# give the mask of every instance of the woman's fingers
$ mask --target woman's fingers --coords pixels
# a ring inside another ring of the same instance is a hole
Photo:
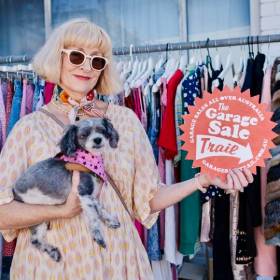
[[[233,169],[233,172],[236,174],[241,185],[241,187],[245,187],[248,186],[248,181],[246,177],[243,172],[239,169]]]
[[[72,191],[76,193],[78,193],[78,187],[80,180],[80,175],[79,171],[74,170],[73,172],[72,179]]]
[[[251,183],[253,182],[253,177],[252,172],[247,168],[245,168],[242,170],[244,174],[247,179],[248,182]]]
[[[242,187],[238,177],[235,173],[231,170],[229,173],[232,178],[233,182],[233,189],[235,189],[240,190]]]
[[[233,189],[233,180],[230,174],[228,172],[227,177],[227,184],[229,189]]]

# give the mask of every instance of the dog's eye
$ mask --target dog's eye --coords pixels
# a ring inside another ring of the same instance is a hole
[[[81,134],[79,137],[79,138],[84,139],[88,136],[84,134]]]

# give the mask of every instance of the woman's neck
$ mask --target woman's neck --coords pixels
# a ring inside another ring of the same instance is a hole
[[[86,93],[76,92],[69,89],[66,86],[60,85],[61,88],[66,91],[67,94],[73,99],[79,102],[80,102],[81,99],[85,96],[86,96]]]

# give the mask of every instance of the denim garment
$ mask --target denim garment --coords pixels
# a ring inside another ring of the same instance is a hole
[[[148,123],[147,132],[150,142],[152,146],[156,162],[158,163],[159,153],[159,149],[157,143],[160,127],[160,96],[159,92],[152,92],[152,84],[149,88],[148,96],[147,94],[146,98],[147,112]],[[158,261],[162,259],[162,255],[160,247],[160,219],[147,231],[147,252],[148,256],[151,261]],[[161,77],[164,72],[164,68],[160,68],[158,72],[153,75],[152,78],[153,84]]]
[[[22,84],[20,80],[15,80],[14,83],[14,95],[12,101],[12,105],[11,110],[8,127],[8,134],[9,134],[16,122],[19,120],[20,116],[21,105],[22,97]]]
[[[147,132],[150,142],[152,146],[155,158],[158,164],[159,149],[157,144],[157,140],[159,135],[160,125],[160,112],[160,96],[159,92],[154,93],[153,91],[152,93],[152,84],[149,89],[149,93],[146,98],[147,108],[147,113],[148,123]],[[164,72],[164,68],[162,66],[157,72],[153,74],[151,78],[152,78],[153,83],[157,83],[155,82],[162,76]]]
[[[44,89],[45,81],[38,78],[35,81],[35,89],[33,98],[32,111],[35,111],[40,108],[43,104],[42,105],[43,99]]]

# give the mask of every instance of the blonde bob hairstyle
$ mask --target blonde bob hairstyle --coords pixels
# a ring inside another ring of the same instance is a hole
[[[84,48],[90,48],[97,49],[110,61],[106,67],[102,72],[95,88],[99,94],[106,95],[119,93],[122,89],[121,83],[112,58],[112,44],[109,35],[100,27],[87,19],[82,18],[80,19],[73,19],[66,22],[56,28],[42,47],[34,57],[32,64],[35,72],[44,79],[56,84],[60,84],[61,62],[62,62],[61,53],[61,49],[73,46]]]

